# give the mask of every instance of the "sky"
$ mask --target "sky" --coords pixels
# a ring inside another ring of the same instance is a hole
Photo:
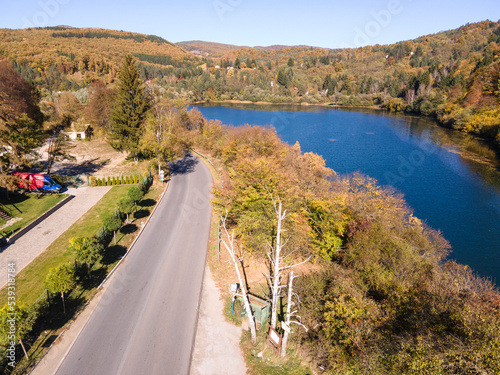
[[[247,46],[290,45],[306,45],[330,48],[358,47],[366,45],[388,44],[459,27],[465,24],[486,20],[498,21],[500,17],[500,0],[494,0],[286,0],[124,0],[116,1],[94,0],[0,0],[0,28],[18,28],[66,25],[77,27],[96,27],[157,35],[173,42],[200,40]]]

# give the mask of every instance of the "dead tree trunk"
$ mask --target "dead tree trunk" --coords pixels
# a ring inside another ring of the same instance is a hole
[[[271,251],[267,254],[270,262],[270,268],[269,283],[271,291],[271,327],[276,329],[277,323],[277,317],[278,303],[282,288],[286,287],[286,285],[281,285],[281,278],[283,271],[296,267],[309,261],[310,257],[303,261],[295,264],[290,264],[291,257],[294,251],[285,251],[287,240],[283,241],[283,224],[287,216],[286,209],[283,210],[281,199],[278,196],[277,200],[273,200],[275,210],[277,218],[276,242],[274,247],[269,245]]]
[[[269,256],[271,264],[271,284],[270,282],[272,296],[271,303],[271,324],[272,328],[276,329],[277,319],[277,309],[280,292],[282,287],[280,283],[281,281],[281,271],[280,267],[281,263],[282,239],[282,223],[286,216],[286,210],[282,213],[282,202],[278,197],[278,203],[275,207],[278,221],[277,226],[276,243]]]
[[[240,271],[238,265],[242,260],[242,257],[236,258],[234,247],[234,232],[230,237],[227,231],[225,218],[222,223],[228,242],[223,239],[221,241],[228,252],[234,265],[240,286],[241,286],[242,296],[246,313],[247,314],[250,328],[251,336],[252,343],[256,343],[256,329],[255,320],[251,308],[247,292],[247,288],[245,284]]]
[[[290,327],[291,313],[292,304],[293,282],[294,277],[293,272],[294,271],[291,271],[289,277],[288,299],[287,302],[287,310],[285,319],[285,323]],[[289,333],[289,332],[285,330],[281,346],[281,357],[285,357],[286,355],[286,350]]]

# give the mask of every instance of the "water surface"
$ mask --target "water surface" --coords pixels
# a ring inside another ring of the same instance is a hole
[[[389,115],[382,112],[362,112],[341,110],[330,108],[309,108],[285,106],[197,106],[207,119],[219,119],[222,123],[237,126],[245,124],[274,126],[282,139],[289,144],[300,143],[303,152],[311,151],[324,156],[327,166],[339,173],[349,173],[359,171],[377,179],[381,184],[393,186],[402,192],[417,216],[433,228],[441,230],[445,238],[451,243],[453,250],[449,258],[470,266],[479,274],[500,282],[500,174],[494,152],[483,142],[468,135],[439,127],[432,120],[414,117]]]

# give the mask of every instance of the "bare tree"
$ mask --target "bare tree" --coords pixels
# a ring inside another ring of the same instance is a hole
[[[243,259],[243,254],[237,257],[235,253],[234,246],[234,230],[229,236],[226,226],[226,216],[222,222],[222,226],[221,226],[224,230],[227,240],[221,238],[222,243],[228,252],[234,265],[235,269],[241,289],[245,309],[248,319],[251,333],[251,337],[252,343],[256,343],[256,329],[255,320],[251,308],[249,300],[247,291],[247,287],[244,283],[238,264],[241,263]]]
[[[290,329],[291,327],[291,323],[297,324],[303,327],[308,332],[308,328],[298,321],[292,321],[291,318],[296,314],[297,310],[292,311],[292,307],[294,304],[292,301],[292,296],[294,295],[293,290],[293,282],[294,278],[299,277],[294,275],[293,271],[291,271],[289,277],[288,297],[287,306],[287,311],[285,319],[285,322]],[[286,357],[286,350],[289,334],[288,330],[285,330],[281,345],[281,357]],[[299,319],[301,318],[297,316]]]
[[[270,268],[269,283],[271,291],[271,324],[272,328],[276,329],[277,319],[277,307],[282,288],[286,287],[286,285],[281,285],[281,279],[283,271],[303,264],[309,261],[310,257],[304,261],[296,264],[286,264],[294,252],[285,252],[284,249],[288,241],[288,240],[283,241],[283,223],[287,216],[286,208],[284,211],[283,209],[281,200],[279,196],[277,200],[273,199],[273,202],[277,218],[277,222],[276,241],[274,246],[269,245],[270,249],[269,253],[267,254],[270,262]]]
[[[77,159],[69,154],[69,150],[73,147],[70,143],[66,135],[62,134],[58,128],[53,136],[49,139],[48,144],[48,149],[47,151],[48,155],[47,170],[47,174],[50,174],[54,162],[58,161],[67,160],[71,160],[73,161]]]

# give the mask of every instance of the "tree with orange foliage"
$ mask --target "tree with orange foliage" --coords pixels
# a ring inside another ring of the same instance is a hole
[[[29,164],[30,160],[27,156],[32,153],[35,148],[41,145],[44,135],[42,130],[43,116],[38,105],[38,98],[34,88],[17,73],[9,62],[2,60],[0,64],[0,174],[0,185],[6,195],[14,177],[9,176],[9,170],[14,166],[21,167]]]

